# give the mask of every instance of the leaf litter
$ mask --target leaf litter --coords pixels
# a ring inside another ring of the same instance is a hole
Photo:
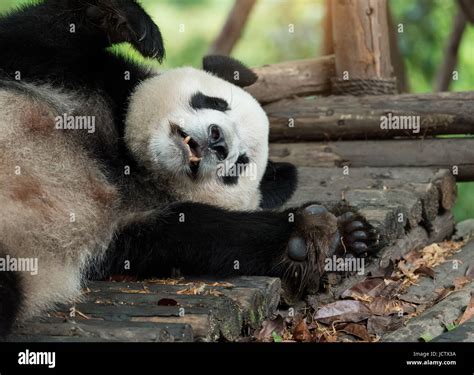
[[[408,252],[401,260],[390,262],[386,268],[380,267],[371,273],[363,280],[353,285],[342,293],[339,300],[322,304],[311,303],[311,308],[306,313],[284,318],[280,313],[274,320],[266,320],[253,337],[258,341],[309,342],[338,342],[345,341],[376,342],[386,333],[400,328],[409,319],[420,314],[432,305],[447,297],[451,293],[462,288],[474,279],[474,264],[468,267],[465,275],[454,280],[452,286],[439,289],[437,298],[429,304],[401,300],[404,292],[412,285],[416,284],[421,277],[436,278],[436,267],[447,261],[461,249],[466,241],[446,241],[430,245],[421,249]],[[471,299],[463,314],[454,324],[459,325],[474,317],[474,295]],[[276,336],[282,340],[275,340]]]

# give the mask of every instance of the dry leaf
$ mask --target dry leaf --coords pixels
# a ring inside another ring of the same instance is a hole
[[[350,324],[345,325],[343,329],[340,330],[358,338],[364,341],[370,342],[371,338],[365,326],[361,324],[352,323],[348,323]]]
[[[149,292],[149,291],[146,287],[143,289],[136,289],[138,290],[132,289],[122,288],[121,287],[120,292],[130,294],[148,294]]]
[[[184,282],[184,278],[174,279],[168,278],[170,279],[148,279],[147,278],[146,283],[162,285],[180,285],[178,284],[187,285],[191,285],[192,283],[190,282],[186,283]]]
[[[367,329],[369,333],[374,335],[381,336],[386,333],[396,330],[402,326],[403,320],[401,317],[393,316],[376,316],[374,315],[367,320]]]
[[[312,341],[312,336],[309,330],[305,320],[301,320],[296,326],[293,331],[293,337],[296,341],[303,342],[308,342]]]
[[[321,307],[314,315],[314,319],[322,322],[328,324],[330,324],[335,321],[350,322],[358,322],[367,318],[371,315],[371,313],[365,304],[359,301],[351,300],[341,300],[326,305]]]
[[[393,299],[389,299],[384,297],[376,297],[368,306],[371,312],[375,315],[385,316],[400,313],[405,314],[414,313],[416,308],[412,305],[403,301]]]
[[[455,290],[455,286],[448,288],[441,288],[434,290],[439,294],[433,302],[433,305],[439,302],[444,299],[449,295]]]
[[[456,291],[462,289],[463,287],[471,282],[471,279],[467,277],[463,276],[461,277],[455,278],[453,281],[454,290]]]
[[[212,283],[206,283],[208,286],[213,287],[233,288],[234,286],[233,284],[226,282],[216,282]]]
[[[470,280],[474,280],[474,264],[471,263],[467,268],[465,273],[465,277],[469,278]]]
[[[349,298],[357,299],[370,302],[370,297],[374,297],[378,295],[386,286],[383,278],[368,278],[354,285],[348,289],[343,292],[341,296],[343,298]]]
[[[177,291],[176,293],[180,295],[199,295],[205,291],[206,285],[205,283],[199,283],[196,285],[192,286],[192,287]]]
[[[471,297],[468,305],[462,316],[458,319],[457,323],[458,325],[462,324],[473,317],[474,315],[474,294],[472,291],[471,293]]]
[[[433,269],[427,266],[422,266],[416,269],[415,268],[414,275],[423,274],[433,279],[435,278],[435,273]]]

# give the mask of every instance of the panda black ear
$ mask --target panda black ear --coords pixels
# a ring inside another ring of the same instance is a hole
[[[217,55],[209,55],[203,58],[203,69],[208,72],[214,74],[220,78],[225,80],[240,87],[246,87],[251,85],[257,81],[258,77],[254,72],[239,61],[229,56]]]

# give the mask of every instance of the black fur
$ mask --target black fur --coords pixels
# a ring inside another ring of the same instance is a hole
[[[178,203],[170,206],[166,215],[159,211],[144,222],[133,224],[121,232],[109,253],[110,259],[104,263],[110,266],[107,274],[131,274],[146,277],[160,275],[169,275],[173,268],[179,268],[184,274],[225,276],[234,275],[262,275],[270,273],[274,262],[284,251],[294,225],[288,221],[288,212],[231,212],[210,205],[190,203]],[[131,261],[131,271],[124,269],[125,260]],[[236,259],[240,264],[239,269],[233,269]]]
[[[240,169],[238,169],[243,167],[241,166],[245,166],[248,165],[250,161],[249,160],[248,156],[245,154],[241,154],[234,165],[236,173],[235,175],[224,176],[223,175],[222,180],[225,185],[235,185],[238,183],[239,177],[240,177],[238,173]]]
[[[281,206],[288,200],[289,200],[296,190],[298,179],[296,167],[289,163],[276,163],[269,161],[263,178],[260,184],[260,188],[262,195],[262,199],[260,205],[261,208],[268,209],[272,209]]]
[[[190,103],[191,107],[196,110],[203,109],[210,109],[225,112],[229,110],[229,104],[224,99],[215,97],[211,97],[207,96],[200,92],[198,92],[191,97]]]
[[[246,87],[251,85],[256,82],[258,78],[256,74],[236,59],[227,56],[215,55],[205,56],[203,60],[203,67],[205,71],[212,73],[225,80],[240,87]]]
[[[21,281],[18,273],[7,271],[0,271],[0,338],[6,336],[11,329],[17,315],[18,314],[23,297],[21,286]],[[5,250],[0,243],[0,257],[5,257]]]

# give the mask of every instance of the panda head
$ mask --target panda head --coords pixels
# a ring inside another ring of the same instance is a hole
[[[267,165],[269,122],[267,116],[257,101],[241,88],[255,82],[257,78],[253,72],[231,57],[211,56],[204,59],[204,70],[187,67],[174,69],[161,73],[142,82],[131,96],[126,121],[125,140],[134,157],[149,169],[175,184],[172,188],[183,193],[186,199],[205,201],[199,192],[220,197],[229,193],[229,189],[244,195],[250,203],[243,206],[256,206],[258,198],[254,196]],[[228,205],[244,204],[233,199]],[[229,200],[229,196],[222,199]]]

